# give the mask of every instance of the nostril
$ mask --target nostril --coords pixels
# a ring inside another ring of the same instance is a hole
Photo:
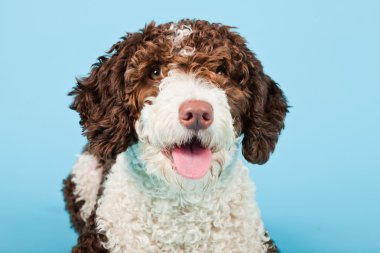
[[[182,120],[188,121],[192,119],[193,117],[193,113],[191,112],[187,112],[183,115]]]
[[[208,113],[204,113],[202,114],[202,118],[204,121],[208,121],[212,120],[212,118],[210,114]]]

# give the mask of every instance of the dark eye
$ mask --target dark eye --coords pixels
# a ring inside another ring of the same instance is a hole
[[[226,68],[222,65],[221,65],[217,67],[215,71],[216,74],[221,75],[227,75],[227,73]]]
[[[149,77],[154,80],[158,79],[161,75],[161,71],[160,66],[155,65],[153,66],[152,66],[149,73]]]

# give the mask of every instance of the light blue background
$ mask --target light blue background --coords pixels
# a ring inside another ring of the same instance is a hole
[[[60,190],[62,180],[68,173],[85,140],[81,135],[77,114],[67,108],[71,100],[66,94],[75,83],[73,78],[86,74],[96,59],[125,33],[136,31],[153,19],[159,23],[178,20],[185,17],[205,19],[238,27],[237,31],[246,37],[250,47],[262,62],[267,73],[282,86],[292,108],[286,120],[286,128],[281,137],[275,153],[265,166],[251,166],[251,173],[257,185],[257,196],[266,226],[283,252],[380,252],[380,164],[379,160],[380,86],[380,1],[374,1],[199,1],[72,1],[2,1],[0,5],[0,170],[0,252],[68,252],[77,239],[70,226]]]

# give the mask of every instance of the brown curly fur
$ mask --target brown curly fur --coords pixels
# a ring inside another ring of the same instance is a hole
[[[243,156],[252,163],[262,164],[266,162],[273,151],[279,135],[284,125],[284,119],[287,112],[287,106],[286,99],[277,84],[263,72],[263,68],[260,62],[246,46],[245,40],[239,35],[231,30],[232,27],[200,20],[184,20],[178,21],[178,26],[189,24],[194,32],[183,40],[179,46],[174,45],[171,37],[174,32],[169,29],[171,23],[156,26],[154,21],[138,32],[127,35],[109,49],[106,55],[98,58],[98,63],[94,64],[88,77],[77,79],[77,85],[69,95],[75,96],[71,108],[79,112],[81,118],[80,123],[89,142],[88,151],[96,156],[102,164],[109,163],[115,159],[118,154],[126,150],[128,146],[137,140],[134,125],[144,104],[144,99],[149,96],[156,96],[158,92],[156,84],[173,68],[205,78],[226,91],[234,122],[235,131],[239,135],[244,133],[243,144]],[[104,236],[97,234],[95,228],[95,213],[89,220],[73,252],[105,252],[99,242]],[[149,73],[154,66],[159,66],[161,70],[161,76],[154,79],[149,78]],[[185,47],[195,48],[194,54],[186,57],[179,54],[179,50]],[[68,209],[75,210],[79,207],[74,205],[68,192],[66,196]],[[81,229],[81,222],[72,217],[74,228]],[[277,252],[277,248],[273,245],[268,252]],[[68,181],[68,191],[73,188]]]
[[[64,181],[63,191],[66,204],[65,207],[67,211],[68,211],[70,215],[70,219],[72,226],[78,234],[80,234],[85,226],[85,222],[83,220],[80,215],[80,210],[84,203],[83,199],[82,201],[77,201],[77,196],[74,195],[75,183],[72,182],[72,175],[69,175]]]
[[[243,153],[246,159],[253,163],[261,164],[266,162],[273,151],[284,122],[284,118],[287,111],[286,99],[276,84],[268,76],[264,74],[262,65],[245,45],[245,40],[239,35],[231,31],[230,27],[198,20],[181,20],[179,24],[191,25],[194,31],[189,37],[182,41],[182,46],[194,47],[196,51],[192,57],[183,57],[177,54],[169,35],[173,32],[168,29],[171,23],[156,26],[153,22],[139,32],[126,35],[108,51],[108,55],[99,57],[99,62],[93,65],[92,71],[88,77],[77,80],[79,84],[68,94],[75,96],[74,101],[71,108],[79,112],[81,117],[80,123],[89,141],[89,150],[103,161],[114,158],[136,140],[134,126],[143,105],[144,98],[157,93],[156,87],[152,85],[161,79],[150,80],[147,75],[152,65],[161,65],[163,78],[167,72],[169,67],[175,65],[184,71],[208,78],[212,82],[226,90],[234,119],[237,134],[244,133],[243,148]],[[226,75],[216,75],[215,70],[220,66],[225,67]]]
[[[267,242],[266,243],[266,244],[268,248],[266,253],[280,253],[280,251],[277,247],[272,239],[271,239]],[[267,236],[269,235],[267,234],[266,234]]]
[[[108,253],[109,251],[105,249],[102,245],[103,244],[101,243],[106,241],[106,236],[97,232],[96,228],[95,213],[96,208],[88,219],[84,232],[79,235],[77,245],[73,247],[72,252],[73,253]]]

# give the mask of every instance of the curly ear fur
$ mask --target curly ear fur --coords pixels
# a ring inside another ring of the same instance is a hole
[[[77,79],[77,86],[68,94],[75,97],[73,102],[70,108],[79,112],[81,118],[80,123],[83,128],[83,133],[87,138],[89,142],[88,147],[89,152],[97,156],[101,162],[115,158],[117,154],[125,150],[134,140],[134,129],[133,125],[136,117],[136,111],[130,88],[124,77],[129,59],[143,38],[143,34],[139,32],[122,37],[122,40],[112,46],[110,50],[106,52],[109,55],[98,57],[98,63],[94,64],[88,77]],[[149,27],[155,26],[150,24]]]
[[[265,75],[262,69],[261,63],[251,54],[251,57],[249,70],[250,76],[249,85],[250,107],[243,122],[243,131],[244,135],[243,142],[243,154],[246,159],[252,163],[261,164],[265,163],[269,158],[270,154],[274,151],[277,141],[281,131],[284,127],[284,121],[288,108],[286,99],[282,91],[274,81],[269,76]]]

